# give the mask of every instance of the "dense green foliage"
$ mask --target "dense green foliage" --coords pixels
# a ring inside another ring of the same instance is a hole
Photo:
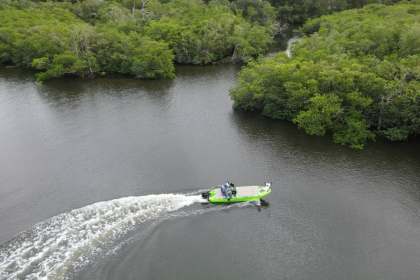
[[[420,3],[412,1],[391,6],[377,5],[370,5],[358,10],[350,10],[308,21],[302,31],[315,33],[294,45],[291,58],[282,53],[271,59],[261,59],[250,64],[241,71],[238,85],[229,91],[235,107],[247,110],[258,110],[268,117],[293,121],[311,135],[324,135],[327,130],[332,131],[335,142],[355,148],[362,148],[368,139],[375,139],[375,133],[391,140],[403,140],[416,136],[420,129],[420,26]]]
[[[269,2],[278,10],[278,18],[281,22],[292,23],[303,23],[310,18],[321,17],[319,16],[330,14],[334,12],[357,8],[361,8],[366,5],[371,4],[378,4],[389,5],[402,1],[400,0],[270,0]]]
[[[268,3],[257,0],[240,0],[235,5],[223,0],[215,1],[205,4],[199,0],[134,0],[112,1],[89,0],[81,2],[39,2],[3,0],[0,4],[0,63],[12,63],[18,66],[32,67],[46,71],[38,74],[38,81],[43,81],[50,78],[65,75],[74,75],[82,77],[93,77],[98,74],[113,73],[129,74],[139,78],[167,78],[174,77],[174,62],[200,64],[209,63],[230,56],[233,60],[246,61],[266,51],[273,35],[279,27],[275,20],[276,12]]]
[[[144,28],[144,34],[156,40],[162,39],[169,44],[175,55],[175,60],[180,63],[187,63],[200,64],[218,60],[227,56],[232,55],[233,60],[239,60],[246,61],[249,57],[264,53],[268,50],[268,44],[272,41],[271,36],[274,29],[269,26],[275,23],[276,14],[270,5],[267,3],[263,4],[271,14],[268,14],[269,18],[262,20],[257,11],[250,6],[248,16],[249,20],[245,20],[240,13],[235,15],[228,3],[212,2],[207,5],[198,5],[186,2],[189,6],[173,15],[161,17],[160,21],[150,21]],[[159,8],[154,8],[152,13],[156,15],[158,11],[162,11],[165,8],[169,10],[175,10],[178,5],[178,1],[174,1],[167,4],[158,4]]]
[[[2,5],[0,12],[0,62],[11,62],[18,66],[32,67],[46,71],[38,74],[38,81],[43,81],[50,78],[69,74],[84,77],[90,77],[103,72],[115,72],[133,75],[140,78],[174,77],[173,56],[166,43],[154,41],[147,37],[131,32],[127,34],[116,29],[106,26],[94,27],[78,18],[71,12],[53,3],[41,3],[36,5],[32,3],[23,9],[19,9],[18,2],[14,2],[15,5]]]

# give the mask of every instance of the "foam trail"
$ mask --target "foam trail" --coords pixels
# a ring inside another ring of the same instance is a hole
[[[76,269],[89,262],[89,256],[104,250],[104,244],[112,243],[125,235],[137,225],[150,220],[157,220],[169,213],[202,200],[200,196],[188,196],[180,194],[162,194],[137,197],[129,197],[97,203],[56,216],[46,221],[37,224],[29,230],[23,232],[0,246],[0,279],[65,279],[69,268]]]

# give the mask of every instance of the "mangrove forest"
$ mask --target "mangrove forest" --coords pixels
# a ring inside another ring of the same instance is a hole
[[[271,118],[292,121],[311,135],[324,135],[328,130],[333,133],[334,142],[354,148],[362,148],[369,139],[374,140],[377,134],[393,141],[414,138],[420,131],[420,1],[403,1],[393,5],[372,4],[359,9],[352,9],[308,20],[300,30],[309,35],[293,45],[291,58],[282,52],[270,59],[261,58],[248,64],[241,72],[238,84],[229,91],[235,107],[245,110],[258,111]]]

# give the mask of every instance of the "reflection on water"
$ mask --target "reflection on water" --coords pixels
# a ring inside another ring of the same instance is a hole
[[[158,82],[149,80],[139,80],[119,75],[120,76],[100,77],[95,79],[65,78],[59,78],[51,80],[43,84],[38,86],[38,91],[41,96],[52,102],[56,102],[56,104],[61,104],[69,102],[76,102],[82,98],[93,98],[96,94],[112,96],[112,98],[116,98],[120,99],[129,96],[134,96],[146,92],[152,98],[160,98],[168,93],[174,82],[174,79],[162,79]]]
[[[405,169],[407,173],[412,169],[412,174],[420,172],[419,165],[420,152],[418,143],[414,142],[392,142],[382,138],[378,137],[375,142],[371,141],[367,144],[363,150],[355,150],[347,147],[334,144],[331,133],[321,137],[307,135],[304,130],[298,129],[293,123],[286,121],[273,120],[263,116],[258,113],[251,113],[238,110],[234,110],[230,117],[230,119],[235,126],[236,131],[243,141],[249,143],[253,143],[253,146],[260,146],[269,147],[271,152],[274,152],[273,158],[292,159],[301,158],[305,158],[305,161],[311,160],[314,165],[325,163],[332,163],[335,161],[351,162],[356,165],[373,167],[372,169],[391,172],[396,169]],[[407,167],[407,160],[409,163]]]
[[[16,67],[2,64],[0,64],[0,78],[6,79],[10,82],[15,81],[21,83],[28,81],[29,82],[33,82],[37,81],[35,76],[38,71],[32,69],[28,69],[20,67]]]

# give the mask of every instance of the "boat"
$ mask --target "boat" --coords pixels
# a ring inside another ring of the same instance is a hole
[[[234,184],[230,183],[229,190],[231,191],[231,195],[225,196],[222,193],[221,188],[217,187],[209,191],[202,192],[202,197],[213,203],[227,203],[242,202],[259,199],[271,193],[271,183],[266,182],[264,186],[241,186],[235,187]]]

